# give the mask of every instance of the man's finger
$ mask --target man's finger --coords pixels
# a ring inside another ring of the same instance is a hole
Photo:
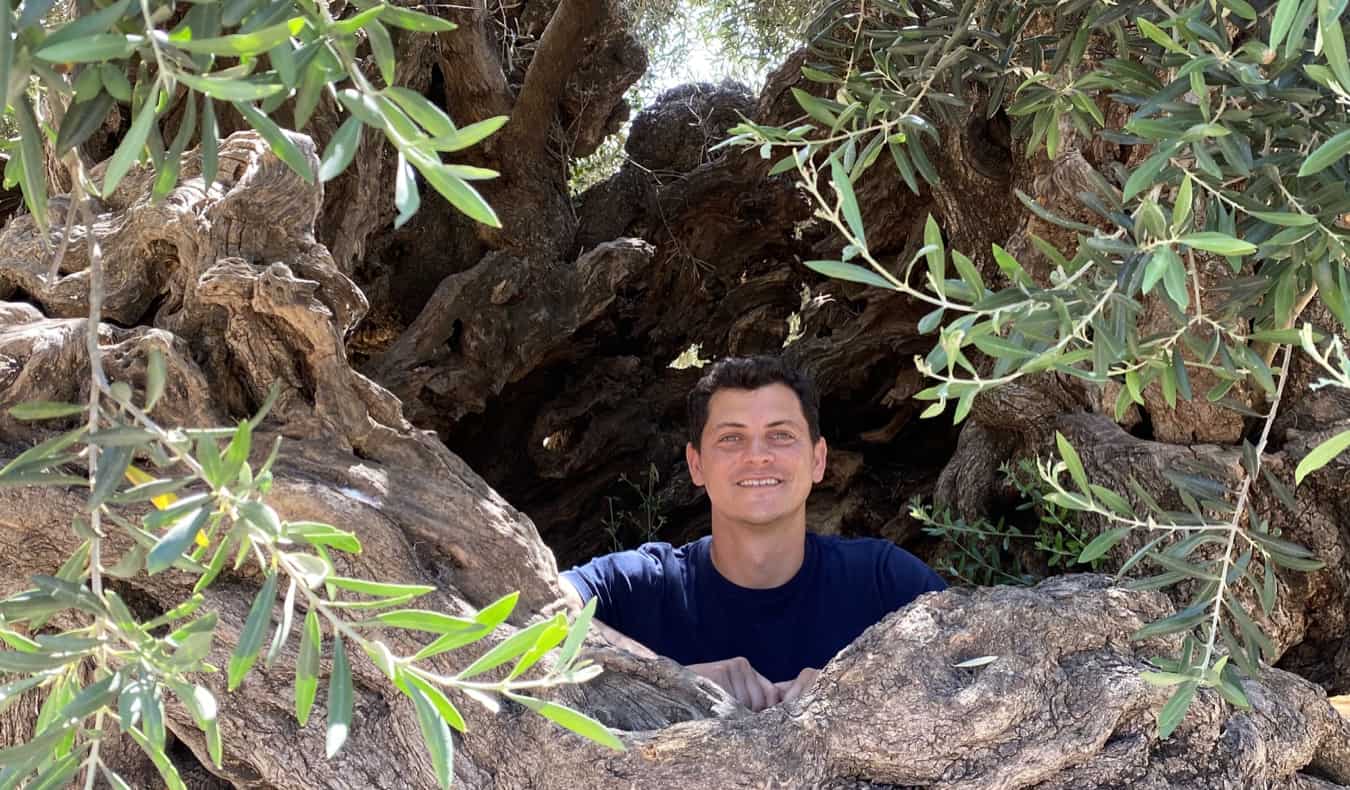
[[[779,703],[782,697],[780,691],[777,686],[756,672],[755,679],[764,696],[764,704],[762,709],[773,706]]]
[[[762,693],[757,683],[754,682],[752,678],[745,673],[739,672],[736,675],[738,684],[741,688],[745,705],[753,711],[759,711],[763,709],[764,705],[764,701]]]

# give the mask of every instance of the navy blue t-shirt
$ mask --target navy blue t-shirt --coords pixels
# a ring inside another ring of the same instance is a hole
[[[804,667],[820,668],[870,626],[924,592],[944,590],[947,585],[919,559],[887,540],[849,539],[807,533],[802,567],[788,583],[773,589],[745,589],[725,579],[711,563],[709,536],[675,549],[669,543],[648,543],[636,549],[607,555],[563,573],[585,602],[598,597],[596,618],[652,650],[685,665],[744,656],[758,672],[773,683],[794,679]]]

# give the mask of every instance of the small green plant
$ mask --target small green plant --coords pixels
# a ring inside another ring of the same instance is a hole
[[[615,501],[621,497],[609,496],[605,498],[609,516],[602,518],[602,526],[609,539],[612,551],[618,551],[657,540],[667,520],[664,513],[666,504],[665,494],[657,490],[660,480],[659,472],[654,463],[649,465],[641,485],[621,474],[618,481],[627,486],[638,501],[636,509],[616,508]],[[630,495],[625,495],[622,499],[629,499]]]
[[[1077,559],[1094,535],[1079,526],[1073,512],[1048,500],[1033,462],[1024,458],[1015,467],[1006,463],[999,468],[1008,483],[1016,489],[1021,499],[1011,518],[981,519],[971,522],[954,516],[946,509],[927,508],[916,500],[911,507],[910,515],[925,525],[924,533],[946,540],[946,550],[937,562],[941,570],[964,583],[984,586],[998,584],[1030,585],[1058,570],[1098,570],[1102,563],[1100,556],[1080,565]]]

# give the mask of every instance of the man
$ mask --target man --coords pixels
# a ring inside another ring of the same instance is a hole
[[[796,698],[814,682],[818,669],[869,626],[922,593],[946,588],[942,580],[917,558],[886,540],[822,537],[806,531],[806,501],[813,484],[822,480],[828,452],[818,426],[818,396],[810,379],[774,357],[728,358],[713,365],[688,396],[690,438],[685,455],[693,483],[706,489],[711,508],[711,535],[679,548],[660,542],[601,557],[563,574],[563,588],[575,606],[597,597],[596,617],[629,638],[715,682],[753,711]]]

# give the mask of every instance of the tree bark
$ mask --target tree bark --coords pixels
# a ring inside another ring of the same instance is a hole
[[[557,568],[638,538],[682,542],[706,529],[707,505],[682,471],[683,397],[700,372],[666,365],[695,342],[707,357],[781,350],[795,313],[801,335],[783,351],[819,381],[832,469],[811,500],[813,530],[892,537],[927,557],[938,549],[905,513],[911,495],[933,496],[968,517],[995,516],[1010,500],[998,466],[1052,451],[1055,430],[1074,440],[1093,480],[1121,489],[1129,472],[1159,499],[1171,496],[1163,469],[1201,461],[1235,472],[1244,425],[1204,403],[1171,412],[1155,396],[1120,424],[1109,416],[1115,395],[1046,373],[979,398],[964,428],[916,419],[920,381],[911,360],[933,344],[916,328],[926,309],[898,296],[816,277],[796,263],[837,254],[840,246],[793,182],[755,155],[710,150],[741,114],[769,124],[791,119],[804,55],[793,55],[756,97],[734,86],[684,85],[635,118],[624,167],[574,202],[566,193],[566,167],[627,116],[621,96],[646,64],[609,2],[530,0],[502,12],[531,48],[513,49],[482,3],[452,11],[461,29],[434,37],[399,35],[400,80],[440,102],[460,124],[510,113],[504,132],[462,157],[503,173],[485,192],[505,221],[500,232],[473,225],[435,198],[401,231],[392,230],[388,149],[369,134],[352,170],[323,188],[303,184],[249,131],[227,137],[216,184],[203,185],[196,151],[184,155],[180,185],[158,205],[148,201],[152,174],[135,168],[101,205],[93,229],[75,227],[60,277],[52,282],[32,218],[17,214],[0,231],[0,402],[85,399],[88,235],[99,237],[109,284],[100,339],[111,378],[143,387],[148,349],[166,354],[170,385],[155,415],[169,426],[222,425],[251,414],[274,384],[281,393],[256,447],[284,436],[274,498],[284,518],[326,521],[357,532],[367,549],[343,573],[438,586],[426,606],[462,614],[518,589],[521,606],[499,639],[558,607]],[[1281,575],[1280,605],[1267,623],[1284,663],[1245,683],[1254,711],[1235,710],[1207,689],[1172,740],[1158,740],[1154,720],[1168,693],[1138,678],[1149,657],[1176,654],[1176,640],[1129,641],[1130,632],[1176,608],[1168,595],[1128,592],[1095,575],[1056,578],[1031,589],[956,589],[923,598],[880,623],[842,652],[802,700],[753,715],[672,662],[633,656],[594,640],[588,647],[607,672],[559,696],[623,732],[627,753],[604,752],[507,703],[496,715],[467,703],[470,735],[457,740],[456,778],[464,787],[832,787],[1039,788],[1255,786],[1309,788],[1350,781],[1350,733],[1324,693],[1350,689],[1345,525],[1350,523],[1347,464],[1340,460],[1305,481],[1294,513],[1263,482],[1254,491],[1257,511],[1329,564],[1323,572]],[[887,168],[876,167],[857,188],[875,251],[885,261],[908,261],[928,214],[993,277],[989,244],[1001,243],[1044,277],[1027,236],[1056,234],[1010,196],[1017,187],[1066,214],[1086,172],[1119,153],[1069,140],[1056,163],[1009,152],[1005,129],[972,118],[941,128],[940,184],[912,195]],[[295,647],[228,696],[219,688],[227,753],[223,769],[194,768],[202,784],[250,788],[432,786],[414,713],[371,664],[358,659],[354,739],[335,761],[322,761],[322,716],[300,729],[289,711]],[[0,596],[25,588],[30,574],[51,572],[75,545],[69,525],[84,499],[72,493],[0,488]],[[1345,394],[1306,387],[1315,371],[1298,362],[1264,464],[1283,482],[1316,443],[1350,425]],[[224,575],[208,596],[223,625],[212,661],[223,666],[259,581],[249,571]],[[177,571],[116,582],[149,615],[180,601],[192,581]],[[60,427],[15,421],[0,409],[0,463]],[[204,744],[182,708],[171,710],[180,761],[206,763]],[[37,695],[0,716],[0,745],[27,736]],[[312,138],[294,137],[313,163],[337,116],[321,107]],[[446,672],[467,665],[475,650],[436,659]],[[64,229],[67,197],[52,198],[53,225]],[[1118,545],[1106,567],[1118,567],[1139,542]],[[417,645],[391,632],[400,653]]]

